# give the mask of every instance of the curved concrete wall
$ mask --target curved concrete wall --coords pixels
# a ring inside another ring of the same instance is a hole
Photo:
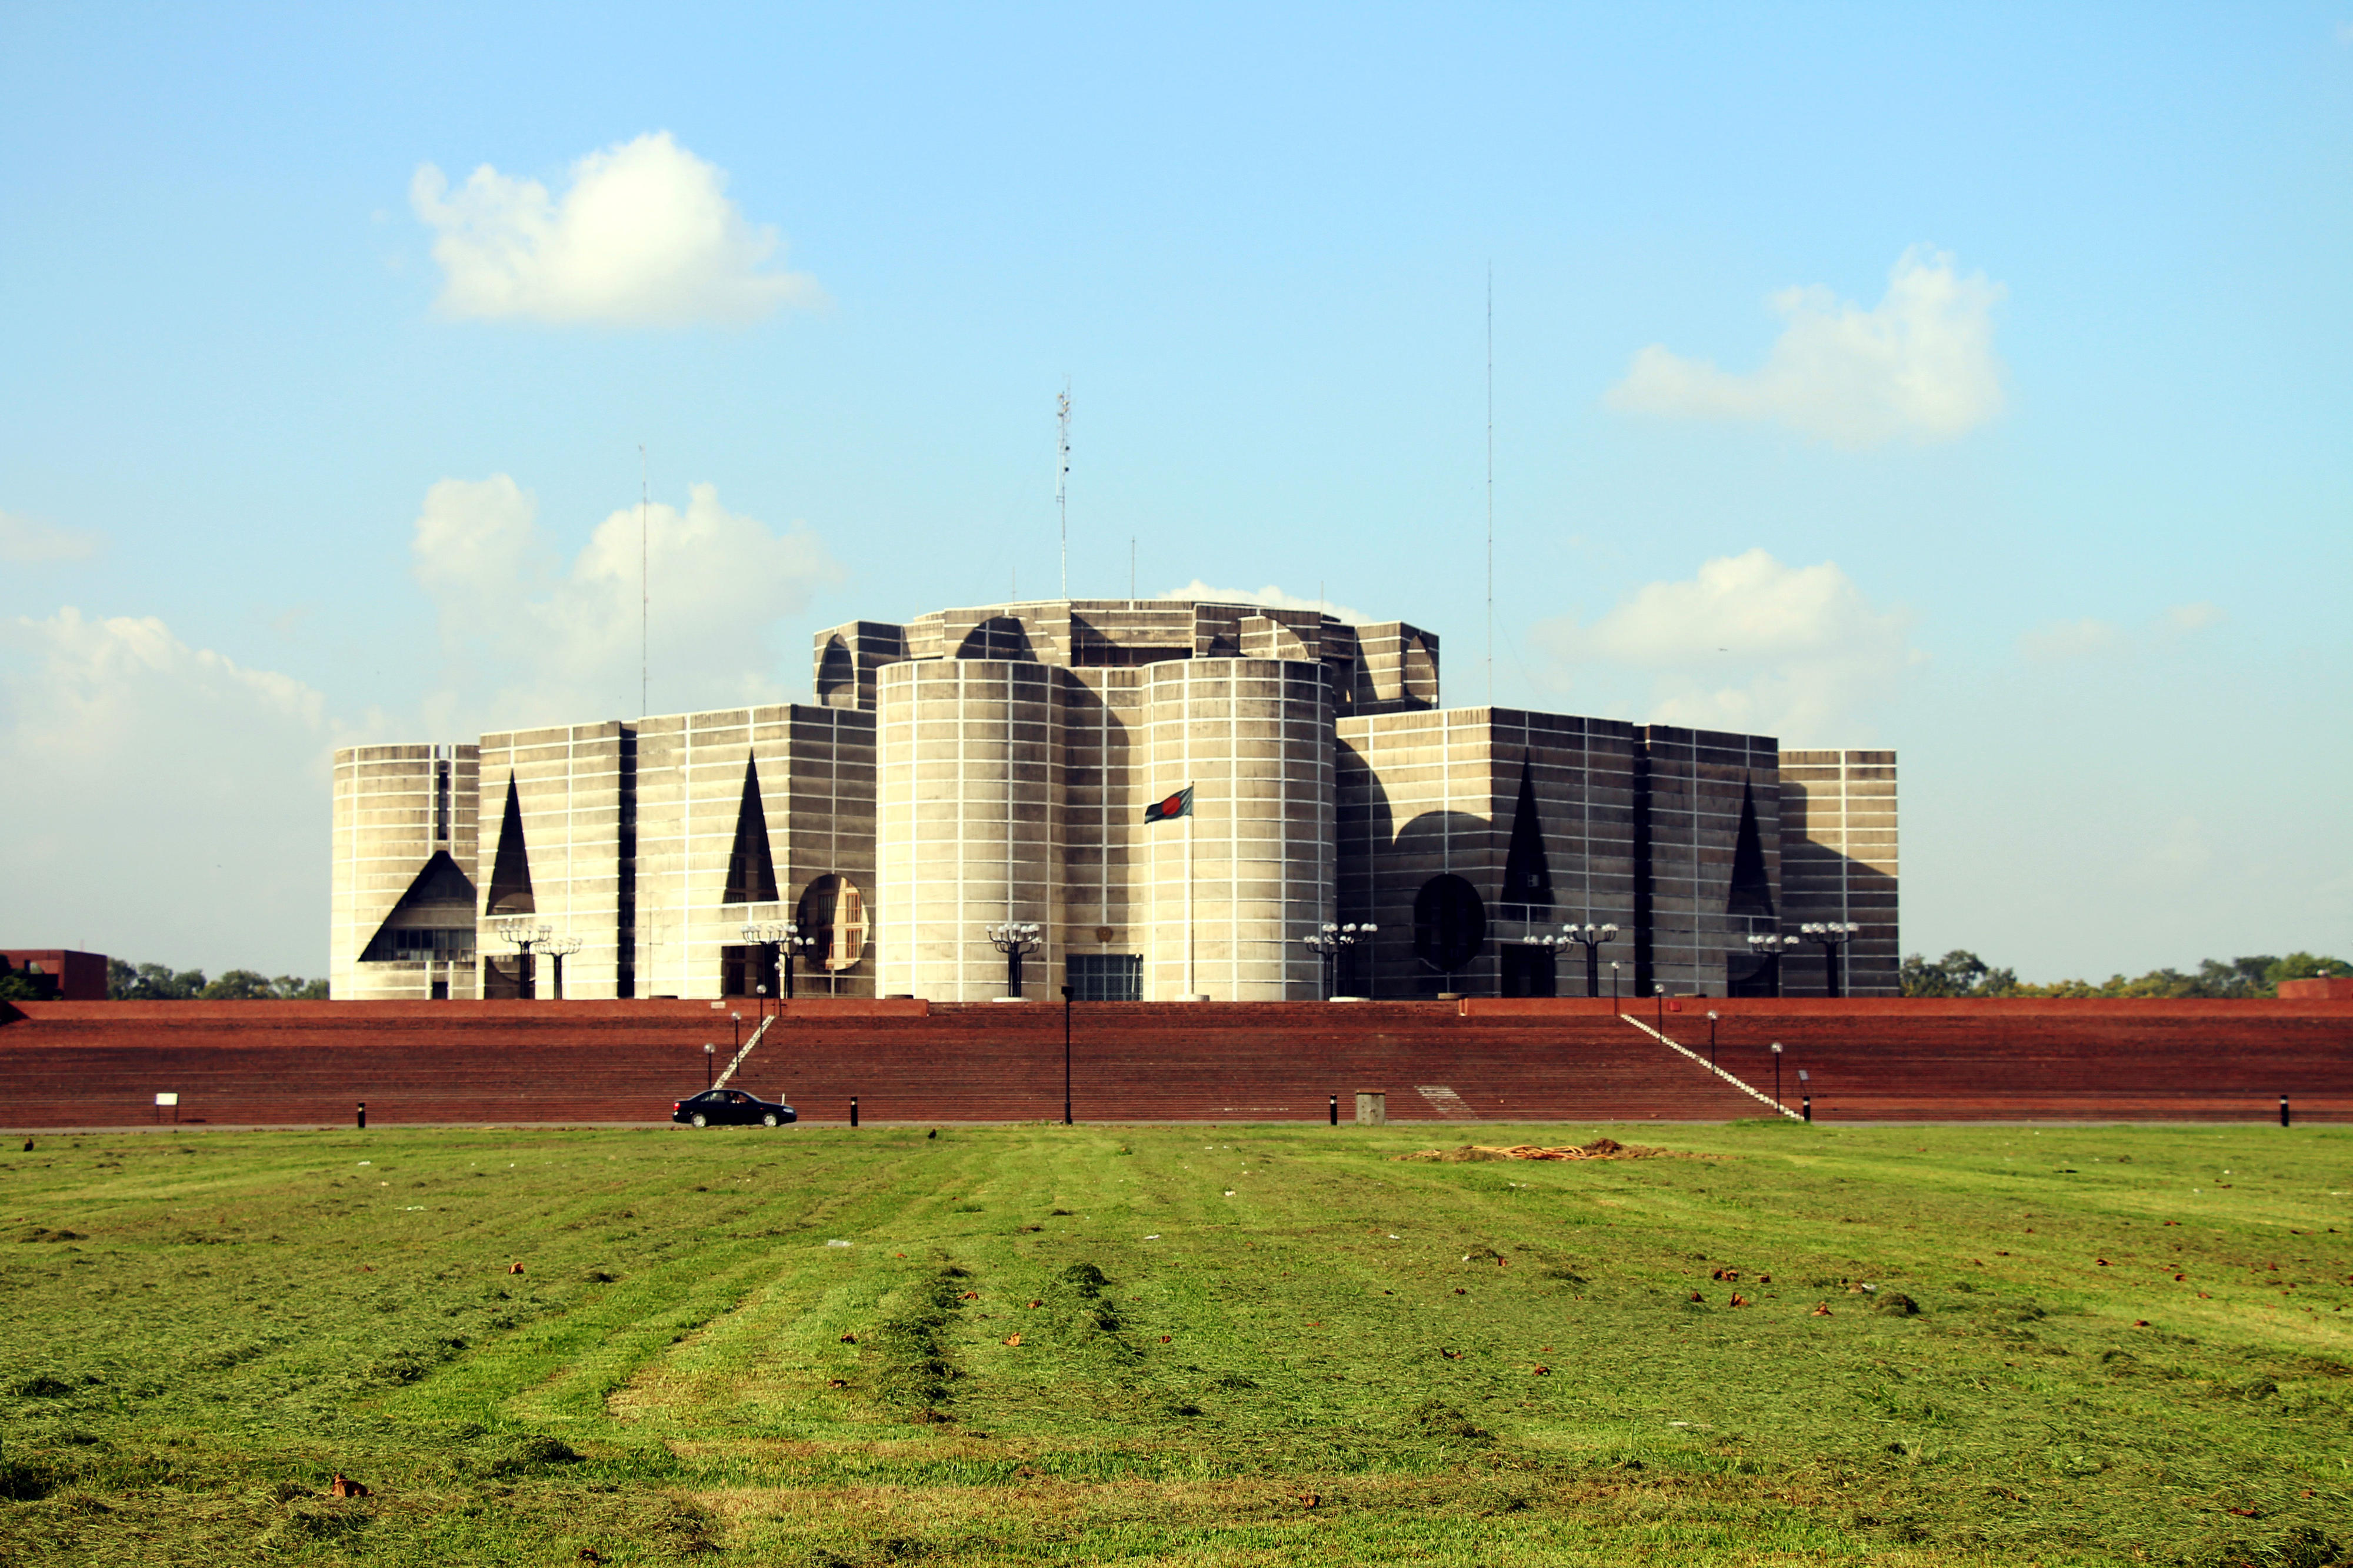
[[[1319,962],[1299,941],[1331,915],[1334,878],[1334,702],[1329,675],[1320,664],[1267,659],[1198,658],[1154,664],[1144,669],[1146,768],[1140,797],[1149,800],[1190,784],[1196,789],[1194,818],[1142,828],[1150,900],[1145,996],[1163,1000],[1193,994],[1222,1001],[1309,1000],[1319,994]]]
[[[1005,993],[1005,959],[987,940],[986,926],[1007,920],[1038,922],[1048,944],[1025,960],[1025,994],[1034,1000],[1056,996],[1060,965],[1055,904],[1060,856],[1057,828],[1058,783],[1050,667],[1025,661],[957,658],[893,663],[878,671],[877,885],[872,910],[881,992],[946,1001],[985,1001]]]

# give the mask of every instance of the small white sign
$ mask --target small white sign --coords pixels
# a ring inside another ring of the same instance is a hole
[[[159,1107],[176,1107],[179,1102],[179,1095],[175,1092],[158,1092],[154,1098],[154,1104]]]

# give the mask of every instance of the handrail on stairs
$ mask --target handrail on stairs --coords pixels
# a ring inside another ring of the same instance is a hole
[[[711,1087],[714,1089],[724,1087],[759,1043],[770,1026],[780,1015],[771,1015],[763,1018],[754,1031],[732,1058],[727,1068],[716,1077]]]
[[[1785,1118],[1794,1121],[1803,1121],[1799,1113],[1780,1103],[1732,1073],[1707,1061],[1655,1028],[1630,1014],[1620,1013],[1620,1019],[1681,1054],[1729,1084],[1750,1096]]]

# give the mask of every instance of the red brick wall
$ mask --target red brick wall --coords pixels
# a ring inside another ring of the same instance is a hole
[[[182,1121],[224,1123],[347,1123],[363,1099],[374,1122],[665,1121],[673,1100],[703,1087],[703,1041],[729,1051],[728,1018],[704,1003],[619,1002],[0,1004],[0,1127],[148,1125],[156,1091],[178,1092]],[[1783,1094],[1794,1106],[1805,1068],[1820,1118],[1883,1120],[1998,1118],[2268,1120],[2288,1092],[2301,1120],[2353,1120],[2353,1003],[1687,999],[1666,1016],[1667,1035],[1705,1056],[1712,1006],[1722,1065],[1770,1091],[1773,1039],[1783,1042]],[[1093,1004],[1073,1010],[1073,1104],[1081,1120],[1321,1121],[1334,1093],[1349,1119],[1356,1089],[1385,1088],[1392,1121],[1439,1120],[1452,1105],[1419,1089],[1450,1088],[1470,1115],[1484,1121],[1720,1120],[1759,1114],[1762,1108],[1591,1002],[1476,1000],[1457,1004]],[[1062,1009],[1033,1005],[797,1002],[734,1081],[748,1090],[792,1101],[809,1121],[842,1121],[854,1094],[867,1121],[1059,1120],[1062,1097]]]

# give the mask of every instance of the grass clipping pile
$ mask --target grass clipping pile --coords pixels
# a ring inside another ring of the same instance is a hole
[[[1574,1161],[1700,1157],[1662,1148],[1624,1144],[1605,1136],[1580,1146],[1542,1146],[1528,1144],[1500,1146],[1468,1144],[1453,1150],[1429,1150],[1392,1157],[1398,1161],[1470,1163],[1495,1161]]]

